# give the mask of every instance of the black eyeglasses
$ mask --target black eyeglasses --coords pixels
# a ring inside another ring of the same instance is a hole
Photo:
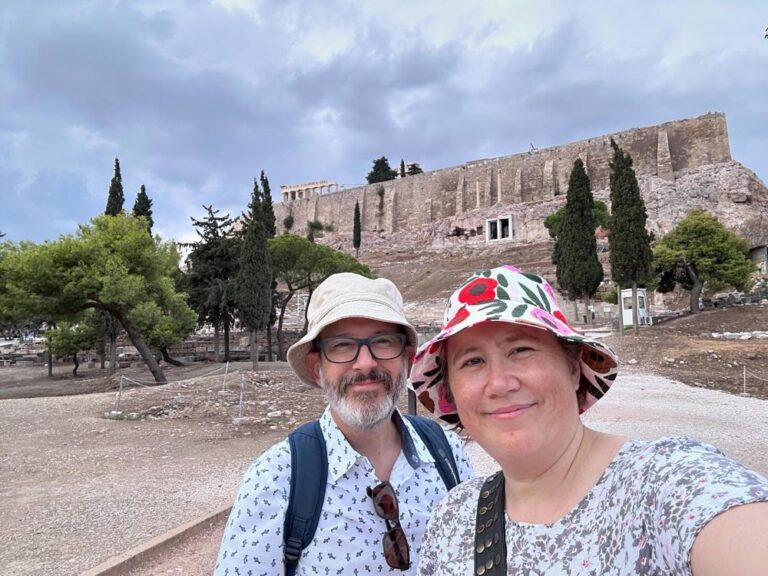
[[[367,491],[368,496],[372,498],[376,514],[385,520],[387,530],[383,536],[383,549],[385,558],[389,566],[396,569],[405,570],[410,567],[409,548],[405,534],[399,522],[399,508],[395,490],[389,482],[385,481],[372,488],[368,486]]]
[[[401,355],[405,347],[407,340],[406,335],[401,333],[384,333],[362,339],[344,336],[336,336],[322,339],[318,341],[318,346],[328,361],[334,363],[345,363],[355,361],[359,355],[362,346],[366,346],[374,359],[381,360],[391,360]]]

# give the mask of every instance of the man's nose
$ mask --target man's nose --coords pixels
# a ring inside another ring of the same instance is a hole
[[[360,346],[357,357],[354,362],[354,368],[364,369],[368,367],[372,367],[376,365],[377,361],[374,357],[370,349],[368,344],[364,344]]]

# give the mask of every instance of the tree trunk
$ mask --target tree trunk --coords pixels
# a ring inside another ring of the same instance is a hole
[[[224,316],[224,358],[225,362],[230,362],[231,359],[230,356],[229,334],[230,330],[229,315],[227,312]]]
[[[179,367],[187,365],[178,360],[171,357],[166,346],[159,347],[159,349],[163,359],[166,363]]]
[[[249,343],[250,353],[252,365],[252,370],[257,371],[259,367],[259,363],[258,336],[257,330],[252,328],[249,335],[250,342]]]
[[[307,333],[308,327],[308,315],[307,317],[309,303],[310,303],[313,291],[311,288],[308,292],[308,296],[304,310],[304,323],[302,331],[302,336]]]
[[[116,306],[106,305],[93,299],[87,306],[98,309],[103,310],[109,314],[122,325],[132,343],[137,350],[152,374],[157,384],[166,384],[167,380],[156,359],[149,348],[144,341],[141,335],[125,316],[122,311]]]
[[[214,322],[214,361],[218,363],[221,359],[220,352],[220,334],[219,321]]]
[[[632,285],[632,291],[633,313],[633,320],[634,334],[639,336],[639,311],[638,307],[637,286],[637,282],[633,280]]]
[[[52,377],[52,367],[53,357],[50,346],[50,342],[49,341],[47,350],[48,368],[48,377]]]
[[[281,362],[286,360],[283,350],[283,345],[282,330],[285,312],[288,304],[292,298],[294,292],[289,292],[285,299],[281,301],[281,307],[278,319],[277,340],[278,358]]]
[[[575,297],[573,300],[574,312],[574,322],[578,324],[579,316],[579,312],[578,301]]]
[[[269,363],[272,359],[272,334],[271,325],[267,325],[267,360]]]
[[[79,367],[79,361],[78,363],[77,353],[73,353],[73,359],[74,367],[72,372],[75,377],[77,376],[77,371]]]
[[[699,303],[700,296],[703,288],[703,284],[699,278],[693,266],[686,264],[686,267],[693,284],[690,297],[690,309],[691,313],[696,313],[700,312]]]
[[[129,321],[122,315],[118,318],[129,337],[133,345],[134,345],[155,379],[157,384],[163,384],[167,383],[167,379],[159,366],[157,361],[149,348],[144,341],[141,335]]]

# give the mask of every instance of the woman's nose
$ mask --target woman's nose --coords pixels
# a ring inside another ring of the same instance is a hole
[[[518,378],[507,362],[501,361],[494,361],[490,363],[486,388],[487,393],[492,396],[498,396],[520,388],[520,382]]]

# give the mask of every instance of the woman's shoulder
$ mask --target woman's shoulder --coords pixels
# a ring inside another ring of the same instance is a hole
[[[463,482],[452,489],[443,499],[439,504],[450,507],[453,512],[457,506],[466,506],[474,509],[476,507],[482,486],[488,477],[479,476]]]

